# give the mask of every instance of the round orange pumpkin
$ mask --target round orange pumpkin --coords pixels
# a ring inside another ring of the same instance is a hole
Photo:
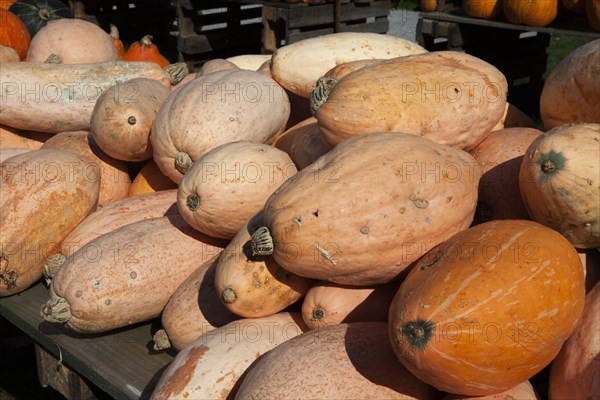
[[[132,43],[125,54],[123,58],[126,61],[143,61],[154,62],[158,64],[163,68],[170,64],[170,63],[160,52],[157,46],[152,41],[152,35],[145,35],[140,41]]]
[[[558,14],[559,4],[559,0],[503,0],[503,11],[505,16],[508,21],[516,24],[540,27],[547,26],[555,20]]]
[[[0,0],[0,8],[8,10],[9,8],[16,0]]]
[[[528,148],[520,167],[519,184],[522,198],[529,215],[532,219],[561,233],[577,248],[591,248],[600,247],[600,124],[573,124],[555,128],[534,140]]]
[[[498,19],[502,14],[503,0],[463,0],[463,8],[466,14],[472,17],[477,18],[492,20]]]
[[[584,307],[585,295],[585,279],[580,259],[574,247],[557,232],[533,221],[514,220],[488,222],[458,233],[418,261],[402,284],[390,307],[389,330],[392,346],[402,364],[420,379],[446,392],[474,396],[501,393],[534,376],[552,361],[576,326]]]
[[[115,25],[111,24],[110,27],[110,36],[117,51],[119,60],[123,60],[126,52],[125,49],[123,42],[121,41],[118,29]]]
[[[0,21],[2,22],[0,25],[0,45],[13,48],[18,54],[22,60],[26,55],[31,41],[31,37],[28,29],[24,23],[14,14],[6,9],[0,7]]]

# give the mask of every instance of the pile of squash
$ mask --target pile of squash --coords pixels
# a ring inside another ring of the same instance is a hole
[[[177,354],[154,389],[153,398],[320,399],[360,398],[451,399],[502,394],[503,398],[535,399],[538,395],[529,380],[550,365],[549,398],[586,397],[600,392],[598,353],[600,284],[600,93],[596,83],[600,41],[592,42],[568,55],[547,80],[540,103],[545,131],[507,101],[507,79],[493,66],[466,53],[430,52],[404,39],[369,33],[338,33],[305,40],[278,49],[272,56],[249,55],[208,61],[199,71],[188,74],[184,65],[120,60],[110,34],[101,31],[106,47],[58,49],[48,36],[82,28],[71,21],[56,31],[61,19],[48,23],[32,38],[26,61],[1,63],[0,162],[0,297],[22,293],[44,277],[49,287],[47,303],[39,305],[44,319],[83,334],[100,334],[159,317],[163,327],[153,338],[157,350],[169,348]]]

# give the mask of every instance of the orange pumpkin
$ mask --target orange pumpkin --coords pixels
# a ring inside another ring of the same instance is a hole
[[[157,63],[163,68],[170,64],[170,63],[160,52],[157,46],[152,41],[152,35],[145,35],[140,41],[132,43],[124,56],[124,60],[129,61],[148,61]]]
[[[600,31],[600,0],[586,0],[585,6],[586,8],[585,14],[589,24],[596,31]]]
[[[433,250],[417,262],[402,284],[390,307],[389,330],[392,346],[402,364],[420,379],[446,392],[474,396],[493,394],[507,390],[534,376],[552,361],[575,328],[584,308],[585,296],[585,279],[580,259],[574,247],[557,232],[533,221],[515,220],[503,220],[485,223],[461,232]]]
[[[119,60],[124,60],[125,53],[126,53],[124,45],[120,38],[118,29],[115,25],[111,24],[110,27],[110,36],[117,51]]]
[[[16,0],[0,0],[0,8],[8,10],[9,8]]]
[[[543,27],[548,25],[555,20],[558,14],[559,4],[559,0],[503,0],[503,9],[506,19],[510,22],[517,24],[540,27]]]
[[[472,17],[490,20],[498,19],[502,14],[503,0],[463,0],[463,8],[466,14]]]
[[[420,10],[424,12],[432,12],[436,10],[437,8],[437,0],[420,0]]]
[[[31,37],[27,27],[16,15],[4,8],[0,8],[0,21],[3,21],[0,25],[0,45],[13,48],[18,54],[22,60],[26,55],[31,41]]]

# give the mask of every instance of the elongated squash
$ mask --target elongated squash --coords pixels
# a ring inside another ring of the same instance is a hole
[[[238,68],[256,71],[266,62],[270,62],[272,55],[270,54],[243,54],[226,58],[227,61],[236,65]]]
[[[133,197],[129,197],[112,203],[90,214],[65,237],[60,247],[60,251],[49,257],[44,266],[44,276],[48,279],[52,278],[58,269],[65,261],[72,260],[75,252],[96,238],[126,225],[147,219],[178,214],[176,203],[176,190],[166,191]],[[95,252],[96,247],[87,251]]]
[[[195,161],[208,151],[222,144],[241,140],[262,143],[284,130],[290,114],[290,104],[284,89],[272,79],[254,71],[242,70],[225,70],[196,78],[168,97],[161,107],[153,124],[150,137],[153,149],[153,157],[162,172],[176,183],[180,183],[183,176]]]
[[[405,133],[377,133],[354,138],[342,143],[288,180],[266,202],[263,215],[264,226],[253,235],[253,250],[258,254],[273,254],[273,258],[285,269],[297,275],[344,284],[363,286],[384,283],[397,278],[414,261],[430,249],[471,224],[476,206],[478,184],[481,174],[480,167],[474,158],[462,150],[439,144],[422,137]]]
[[[336,65],[351,61],[372,58],[372,59],[391,58],[418,54],[428,52],[424,48],[414,43],[402,38],[374,33],[360,32],[343,32],[324,35],[299,41],[279,48],[273,54],[271,60],[271,73],[274,79],[288,90],[300,96],[308,98],[319,78]]]
[[[44,142],[54,135],[51,134],[38,132],[23,132],[15,128],[2,125],[0,125],[0,148],[24,148],[37,149],[41,148]]]
[[[600,327],[600,286],[598,282],[591,291],[586,295],[585,306],[582,317],[574,331],[565,343],[557,357],[552,362],[549,381],[549,398],[558,400],[570,398],[577,399],[592,399],[600,394],[600,339],[599,335]]]
[[[129,196],[135,196],[164,190],[177,189],[179,186],[161,172],[158,166],[153,159],[146,161],[135,177],[130,188]]]
[[[71,259],[59,269],[50,286],[50,299],[42,306],[41,313],[47,321],[62,324],[75,331],[85,333],[103,332],[158,317],[171,296],[182,282],[203,262],[210,259],[224,247],[223,242],[199,233],[188,226],[180,216],[172,215],[141,221],[121,227],[95,239],[76,252]]]
[[[291,313],[279,313],[268,317],[237,320],[204,334],[181,350],[163,373],[151,396],[151,400],[194,399],[203,399],[222,400],[234,398],[240,379],[255,360],[265,353],[283,343],[299,335],[305,330],[300,315]]]
[[[45,259],[56,251],[65,237],[88,215],[97,207],[100,186],[99,177],[91,166],[93,162],[81,155],[58,149],[41,149],[14,156],[0,164],[0,234],[2,240],[0,254],[0,297],[18,293],[28,288],[42,277],[42,265]]]
[[[42,148],[56,148],[71,151],[85,156],[95,163],[100,177],[100,191],[98,205],[105,206],[117,200],[123,199],[128,196],[131,184],[131,179],[128,172],[127,166],[124,162],[111,157],[102,151],[88,131],[77,131],[73,132],[62,132],[55,135],[45,142]]]
[[[583,311],[585,295],[585,278],[579,257],[574,247],[557,232],[533,221],[519,220],[503,220],[484,223],[459,233],[431,251],[416,263],[402,284],[390,307],[389,330],[392,346],[401,363],[420,379],[446,392],[472,396],[497,394],[533,377],[552,361],[574,329]]]
[[[232,312],[243,317],[260,317],[274,314],[281,311],[301,298],[308,290],[312,282],[310,279],[298,276],[285,270],[269,256],[263,257],[252,256],[251,245],[252,236],[262,224],[263,213],[259,212],[249,219],[226,247],[216,266],[215,279],[215,288],[223,305]]]
[[[179,351],[204,334],[214,329],[225,325],[240,318],[222,305],[215,287],[215,277],[216,265],[219,257],[215,256],[201,265],[183,282],[179,286],[166,305],[161,315],[161,321],[168,343],[160,343],[161,338],[155,336],[155,345],[159,348],[166,348],[171,347]]]
[[[258,399],[284,400],[289,399],[311,399],[328,400],[351,399],[372,399],[431,400],[439,398],[439,393],[432,387],[413,376],[394,358],[387,333],[387,324],[383,322],[364,322],[359,323],[331,325],[302,334],[280,345],[265,355],[249,370],[241,385],[236,398],[241,400]]]
[[[387,322],[389,306],[399,286],[399,282],[392,282],[380,285],[363,287],[340,285],[325,281],[321,281],[314,284],[307,292],[302,304],[302,316],[307,326],[312,329],[334,324],[358,322],[380,321]]]
[[[427,137],[436,142],[468,150],[480,143],[504,115],[508,85],[505,77],[497,68],[478,58],[464,53],[449,51],[441,51],[391,59],[361,68],[337,81],[320,80],[312,95],[311,104],[322,104],[316,110],[315,115],[325,139],[330,145],[335,145],[346,139],[373,132],[403,132]]]
[[[319,157],[331,150],[331,146],[323,140],[317,121],[314,117],[310,117],[292,126],[273,140],[272,145],[286,152],[294,163],[298,170],[302,169],[316,161]]]
[[[20,129],[54,133],[90,129],[90,119],[96,101],[103,91],[114,85],[138,77],[144,77],[160,81],[168,89],[173,81],[170,75],[154,63],[116,61],[88,64],[11,63],[3,63],[0,73],[3,89],[0,95],[3,110],[0,114],[0,123]]]
[[[178,192],[178,207],[181,214],[192,227],[208,235],[226,239],[232,239],[249,218],[261,209],[269,196],[286,180],[296,174],[297,170],[287,153],[266,144],[243,141],[237,141],[223,144],[209,151],[196,160],[180,182]]]

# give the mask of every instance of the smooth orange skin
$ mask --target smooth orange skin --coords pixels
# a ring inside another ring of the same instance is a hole
[[[503,0],[463,0],[463,8],[466,14],[472,17],[490,20],[494,20],[498,19],[502,16],[503,12]]]
[[[151,42],[151,35],[150,39],[146,40],[149,36],[147,35],[139,41],[131,44],[123,57],[123,60],[128,61],[138,61],[155,62],[163,68],[170,64],[170,63],[160,52],[157,46]]]
[[[517,24],[539,27],[547,26],[555,20],[558,14],[560,0],[503,0],[503,10],[505,18],[512,23]]]
[[[585,295],[585,279],[580,259],[574,247],[558,233],[535,222],[520,220],[504,220],[485,223],[459,233],[432,251],[415,265],[401,286],[390,307],[389,330],[392,345],[400,362],[419,378],[446,392],[472,396],[491,395],[507,390],[532,377],[552,361],[574,329],[583,311]],[[422,320],[434,325],[432,335],[420,350],[410,344],[410,333],[409,324]]]
[[[0,20],[3,24],[0,24],[0,45],[13,48],[18,54],[21,60],[25,58],[31,42],[31,36],[27,27],[21,20],[21,19],[7,9],[0,7]]]
[[[158,166],[153,159],[149,159],[142,167],[135,177],[130,188],[129,196],[135,196],[165,190],[175,189],[179,186],[161,172]]]

